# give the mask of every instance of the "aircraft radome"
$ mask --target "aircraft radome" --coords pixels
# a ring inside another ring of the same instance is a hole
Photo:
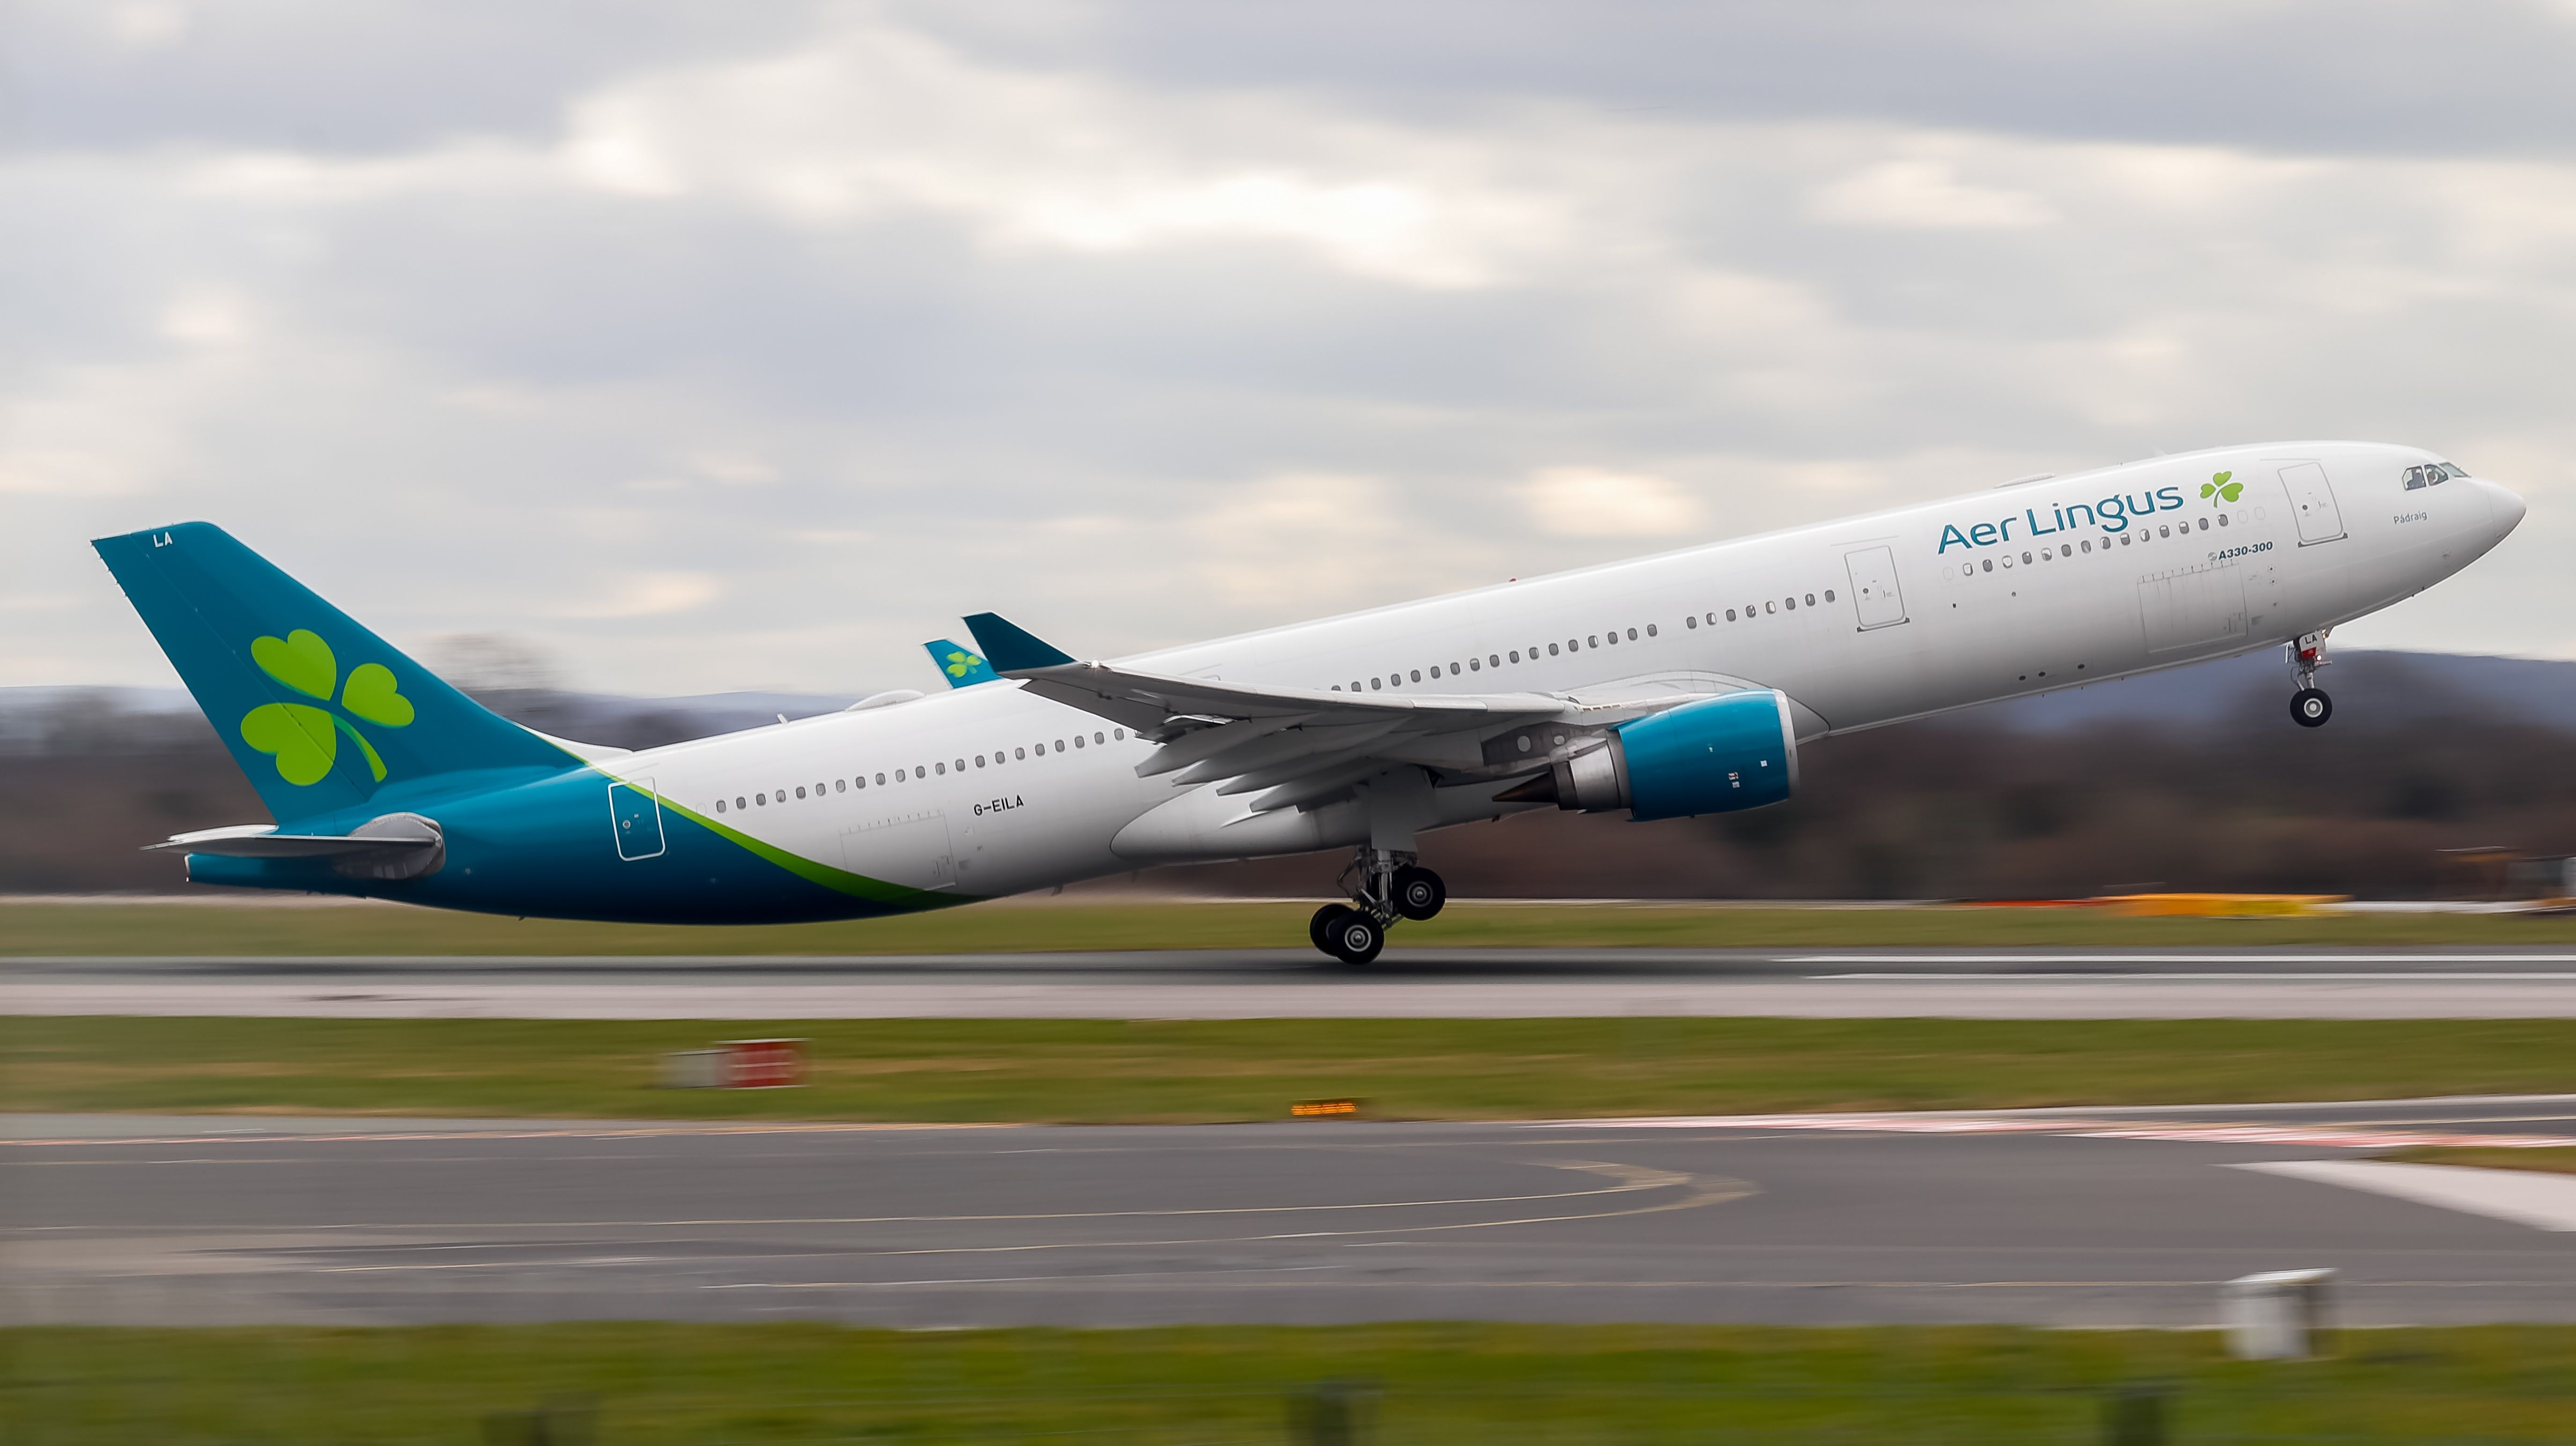
[[[1353,848],[1343,904],[1313,919],[1316,946],[1352,964],[1374,958],[1394,921],[1436,915],[1446,887],[1415,858],[1424,831],[1536,808],[1624,811],[1643,821],[1760,807],[1792,796],[1802,744],[1822,736],[2264,648],[2283,647],[2296,723],[2324,725],[2332,703],[2314,684],[2328,630],[2418,593],[2480,558],[2524,517],[2517,495],[2413,447],[2332,442],[2230,447],[2025,482],[1936,502],[1106,661],[1082,661],[989,612],[965,620],[978,648],[932,643],[951,690],[877,694],[839,713],[633,753],[551,738],[491,714],[212,525],[192,522],[94,544],[277,820],[171,838],[198,882],[357,895],[516,915],[702,924],[819,920],[934,909],[1157,864]]]

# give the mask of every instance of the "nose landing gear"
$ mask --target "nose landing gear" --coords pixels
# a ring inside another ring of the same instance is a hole
[[[2310,728],[2322,727],[2332,717],[2333,705],[2328,694],[2314,685],[2317,669],[2329,665],[2323,654],[2327,631],[2303,636],[2287,647],[2288,658],[2295,670],[2299,686],[2291,698],[2290,709],[2293,720],[2300,726]]]
[[[1446,887],[1439,875],[1415,862],[1412,855],[1363,846],[1343,874],[1340,882],[1352,895],[1351,905],[1327,904],[1310,919],[1310,939],[1319,950],[1349,965],[1364,965],[1374,960],[1384,947],[1387,929],[1399,918],[1426,920],[1438,914],[1446,902]]]

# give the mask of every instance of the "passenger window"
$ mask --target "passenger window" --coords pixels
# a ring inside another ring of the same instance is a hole
[[[804,787],[799,786],[794,789],[795,798],[802,799],[807,795]]]
[[[2080,543],[2081,551],[2088,554],[2093,550],[2093,544],[2091,540],[2087,539]]]
[[[2120,542],[2122,546],[2132,545],[2132,537],[2128,533],[2123,532],[2120,537]]]
[[[1411,671],[1411,681],[1418,683],[1422,681],[1422,675],[1419,669]]]
[[[734,807],[738,810],[746,806],[746,800],[739,796],[734,801]]]
[[[1521,655],[1519,650],[1512,650],[1509,654],[1509,658],[1512,663],[1516,664],[1521,661]]]
[[[936,767],[939,774],[944,775],[947,771],[948,765],[943,761],[937,764]]]
[[[1816,600],[1813,594],[1805,595],[1805,603],[1811,607],[1815,605]]]
[[[2228,514],[2223,512],[2218,514],[2217,521],[2218,525],[2222,528],[2227,527],[2230,523],[2230,519]]]
[[[1737,620],[1737,614],[1735,609],[1730,608],[1726,610],[1725,617],[1727,621],[1731,622]]]
[[[1060,739],[1055,741],[1054,746],[1054,751],[1060,754],[1066,751],[1066,742]]]
[[[1451,677],[1459,676],[1459,664],[1454,660],[1449,666],[1449,673]]]
[[[1626,637],[1631,641],[1638,640],[1638,630],[1632,627],[1626,630]]]
[[[1657,625],[1649,624],[1646,629],[1647,637],[1653,637],[1658,635]]]
[[[1123,741],[1127,736],[1123,728],[1112,729],[1112,738],[1116,741]]]
[[[1619,631],[1614,628],[1607,636],[1607,641],[1612,645],[1616,645],[1620,640]],[[1596,642],[1595,646],[1600,645]]]
[[[767,801],[765,792],[754,794],[756,803],[761,806],[765,806]]]
[[[1369,685],[1372,690],[1380,690],[1382,686],[1382,680],[1373,676],[1369,681]]]
[[[1472,657],[1468,659],[1468,666],[1471,671],[1481,671],[1483,664],[1481,660]]]
[[[1765,603],[1764,608],[1766,614],[1776,615],[1778,609],[1776,603]]]
[[[719,813],[723,813],[727,811],[726,801],[720,798],[715,801],[715,811]]]
[[[1548,645],[1548,652],[1550,656],[1555,656],[1559,655],[1560,650],[1557,644],[1552,643]]]
[[[1990,573],[1994,570],[1994,561],[1990,558],[1983,561],[1983,570]]]
[[[824,791],[825,787],[824,783],[818,782],[814,787],[814,794],[818,799]]]
[[[2158,530],[2159,537],[2170,537],[2171,533],[2170,527],[2166,526],[2160,526]]]
[[[1827,603],[1832,603],[1835,599],[1836,595],[1834,591],[1830,588],[1825,591],[1824,598]]]
[[[1791,611],[1794,611],[1798,605],[1798,599],[1794,596],[1790,596],[1784,600],[1786,608]]]
[[[1499,668],[1502,664],[1502,658],[1498,655],[1489,655],[1486,661],[1489,667]]]
[[[848,791],[848,785],[846,780],[838,779],[834,779],[834,792],[839,793]]]
[[[974,756],[974,763],[976,767],[981,768],[986,767],[986,755],[979,754]]]
[[[1699,626],[1699,620],[1696,614],[1686,617],[1686,628],[1695,629]]]

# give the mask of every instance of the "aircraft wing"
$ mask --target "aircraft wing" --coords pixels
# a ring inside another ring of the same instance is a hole
[[[1542,768],[1550,761],[1546,742],[1510,739],[1514,726],[1573,719],[1586,710],[1566,699],[1540,694],[1357,694],[1170,676],[1096,662],[1078,662],[989,613],[966,620],[995,668],[1028,691],[1126,727],[1161,746],[1136,769],[1141,777],[1178,772],[1181,785],[1214,783],[1222,794],[1253,793],[1249,806],[1259,812],[1326,801],[1391,764],[1415,764],[1440,773],[1501,780]],[[1555,732],[1597,733],[1578,724]]]

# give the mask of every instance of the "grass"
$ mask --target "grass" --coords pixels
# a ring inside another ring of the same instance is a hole
[[[2042,1332],[2010,1328],[1758,1329],[1734,1327],[1429,1324],[1327,1328],[1213,1327],[1119,1331],[1012,1330],[900,1333],[805,1324],[158,1330],[31,1328],[0,1332],[7,1440],[29,1446],[234,1444],[383,1446],[540,1438],[487,1432],[486,1417],[554,1402],[593,1412],[601,1446],[850,1442],[1115,1442],[1128,1446],[1287,1441],[1295,1402],[1327,1379],[1359,1383],[1377,1443],[1655,1443],[1712,1440],[1782,1443],[2066,1443],[2101,1439],[2106,1396],[2147,1381],[2162,1392],[2174,1441],[2561,1443],[2576,1412],[2576,1329],[2548,1326],[2352,1332],[2339,1358],[2303,1363],[2232,1363],[2210,1332]]]
[[[2411,1147],[2380,1154],[2377,1158],[2394,1162],[2515,1170],[2560,1174],[2576,1174],[2576,1148]]]
[[[1071,950],[1303,948],[1311,902],[1010,901],[900,918],[779,926],[655,926],[516,919],[375,904],[317,907],[228,899],[211,903],[0,902],[0,955],[170,955],[193,956],[525,954],[927,954]],[[1556,947],[2218,946],[2468,944],[2576,944],[2576,916],[2366,915],[2271,919],[2118,918],[2093,910],[1954,907],[1830,909],[1688,904],[1529,905],[1471,901],[1454,903],[1436,920],[1400,927],[1394,947],[1483,946]]]
[[[2195,1020],[2019,1021],[1920,1019],[1626,1018],[1175,1021],[865,1020],[766,1022],[12,1016],[0,1019],[0,1099],[17,1111],[336,1113],[461,1116],[767,1118],[931,1122],[1210,1122],[1284,1118],[1293,1100],[1356,1096],[1379,1118],[1474,1119],[1790,1111],[2230,1102],[2576,1091],[2576,1020],[2426,1021]],[[769,1034],[810,1039],[811,1086],[778,1091],[660,1090],[653,1085],[662,1052]]]

